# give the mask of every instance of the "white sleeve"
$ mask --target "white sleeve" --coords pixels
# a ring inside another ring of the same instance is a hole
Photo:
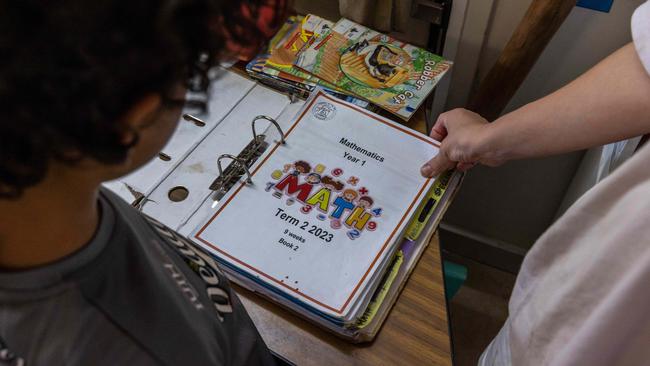
[[[636,9],[632,16],[631,25],[632,38],[637,52],[643,65],[648,73],[650,75],[650,0],[647,1]]]

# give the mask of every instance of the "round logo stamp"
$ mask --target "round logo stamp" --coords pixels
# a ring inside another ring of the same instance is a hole
[[[336,114],[336,107],[332,103],[326,102],[320,102],[315,104],[312,110],[312,115],[316,118],[322,120],[331,120]]]

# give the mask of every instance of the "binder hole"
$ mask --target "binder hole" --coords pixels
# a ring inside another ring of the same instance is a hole
[[[188,197],[189,193],[188,189],[182,186],[177,186],[175,187],[170,189],[168,193],[168,197],[171,201],[175,202],[179,202],[184,200]]]
[[[161,160],[165,161],[169,161],[171,160],[171,156],[168,155],[162,152],[158,152],[160,153],[158,155]]]

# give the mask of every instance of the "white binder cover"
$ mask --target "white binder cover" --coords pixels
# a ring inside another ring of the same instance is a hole
[[[346,318],[370,283],[393,250],[410,218],[434,181],[420,176],[420,166],[438,152],[438,143],[430,138],[377,115],[318,91],[304,106],[286,132],[286,144],[275,143],[252,168],[253,184],[243,182],[232,188],[220,202],[214,213],[198,227],[193,235],[197,242],[230,266],[244,272],[298,300],[336,318]]]

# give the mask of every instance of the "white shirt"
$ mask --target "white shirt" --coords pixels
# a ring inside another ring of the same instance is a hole
[[[539,239],[525,258],[509,303],[509,319],[479,360],[479,365],[578,365],[601,366],[650,365],[650,144],[647,144],[625,163],[582,197],[550,228]],[[650,77],[650,1],[638,7],[632,17],[632,37],[639,57]]]

